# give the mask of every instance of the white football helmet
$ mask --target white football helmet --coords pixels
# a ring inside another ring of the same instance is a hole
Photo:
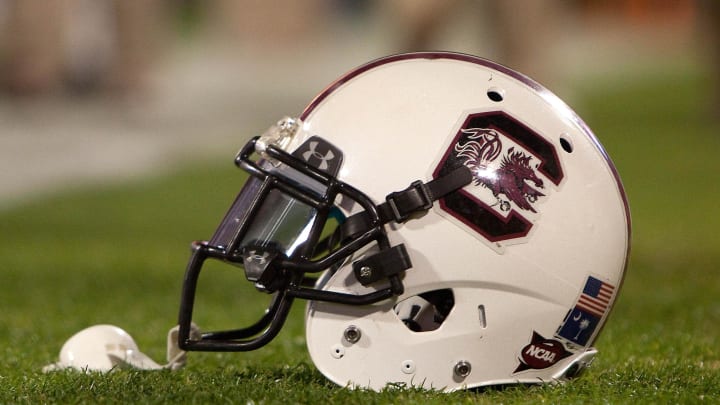
[[[278,333],[295,298],[309,299],[306,314],[307,346],[317,368],[333,382],[345,386],[381,389],[391,383],[447,390],[498,384],[564,381],[581,373],[597,352],[591,347],[606,320],[621,286],[628,256],[630,225],[628,204],[616,170],[595,136],[566,104],[531,79],[488,60],[454,53],[411,53],[379,59],[347,73],[315,98],[299,117],[283,119],[261,136],[253,139],[237,154],[236,163],[251,175],[210,242],[194,242],[182,292],[179,345],[185,350],[244,351],[262,347]],[[260,290],[275,295],[265,315],[255,324],[242,329],[204,333],[200,339],[190,337],[195,291],[202,264],[208,257],[243,266],[246,277]]]

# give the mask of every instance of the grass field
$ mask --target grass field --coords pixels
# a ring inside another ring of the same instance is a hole
[[[178,372],[146,372],[123,370],[103,375],[66,372],[42,374],[42,366],[56,360],[61,344],[76,331],[96,323],[113,323],[132,333],[142,350],[157,360],[165,360],[165,333],[175,322],[182,276],[192,240],[209,237],[242,182],[232,163],[233,149],[219,162],[192,164],[176,172],[144,181],[87,188],[41,198],[0,214],[0,403],[155,402],[198,403],[541,403],[720,403],[720,238],[720,203],[720,133],[709,117],[704,90],[707,84],[701,75],[693,70],[682,73],[648,75],[639,80],[598,82],[577,89],[577,109],[606,146],[625,182],[633,217],[633,249],[623,291],[597,346],[601,353],[584,377],[564,386],[518,387],[448,394],[396,388],[379,393],[341,389],[326,381],[310,362],[305,346],[300,305],[295,308],[287,327],[273,343],[259,351],[242,354],[190,353],[188,367]],[[204,278],[201,286],[207,298],[197,319],[200,325],[237,326],[252,319],[265,307],[239,271],[219,266],[211,278]]]

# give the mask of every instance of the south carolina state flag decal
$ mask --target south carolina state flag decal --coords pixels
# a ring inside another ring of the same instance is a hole
[[[567,315],[557,332],[557,336],[561,337],[579,345],[585,346],[595,331],[600,321],[607,311],[615,291],[615,286],[602,281],[592,276],[588,276],[586,283],[572,310]]]

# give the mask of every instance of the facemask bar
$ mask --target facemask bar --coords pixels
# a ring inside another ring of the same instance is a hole
[[[277,334],[284,323],[294,298],[299,298],[359,305],[371,304],[403,293],[404,289],[398,273],[386,277],[390,285],[367,294],[356,295],[320,290],[308,287],[305,273],[316,273],[329,269],[369,243],[376,242],[381,252],[391,250],[377,207],[367,195],[270,144],[264,152],[264,157],[285,165],[325,187],[322,196],[315,191],[307,189],[267,168],[260,162],[251,159],[258,138],[253,138],[240,152],[236,158],[236,164],[254,176],[247,181],[256,181],[254,193],[247,208],[239,219],[235,228],[228,227],[228,215],[224,220],[219,231],[228,242],[226,246],[214,245],[205,241],[192,243],[192,255],[186,271],[183,287],[179,318],[179,345],[184,350],[213,351],[244,351],[253,350],[270,342]],[[265,314],[254,324],[248,327],[234,330],[203,333],[199,340],[192,340],[189,335],[197,283],[204,261],[209,257],[237,264],[243,263],[241,244],[255,214],[260,210],[265,199],[272,190],[277,190],[317,210],[306,243],[289,256],[279,255],[272,258],[265,271],[273,276],[261,286],[267,291],[275,294]],[[360,204],[367,216],[369,226],[362,232],[346,240],[336,249],[316,259],[311,258],[329,213],[338,195]],[[249,197],[241,192],[237,199]]]

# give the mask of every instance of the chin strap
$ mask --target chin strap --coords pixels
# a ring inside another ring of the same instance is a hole
[[[345,243],[361,235],[372,228],[392,222],[403,223],[426,213],[433,205],[435,201],[469,184],[474,179],[469,168],[461,166],[444,175],[425,183],[421,181],[415,181],[406,189],[388,194],[385,202],[376,206],[377,218],[367,211],[360,212],[347,218],[334,237],[336,242]],[[353,269],[356,279],[365,286],[384,279],[398,278],[400,274],[412,267],[410,257],[403,244],[384,249],[373,255],[365,257],[353,263]],[[398,293],[403,291],[399,288]]]
[[[472,171],[465,166],[461,166],[444,175],[425,183],[421,181],[415,181],[406,189],[388,194],[385,202],[376,206],[379,220],[382,225],[392,222],[401,223],[425,213],[432,207],[434,202],[447,195],[469,184],[473,179]],[[346,240],[362,234],[373,226],[373,218],[365,211],[347,218],[340,228],[340,240]]]
[[[177,370],[183,368],[186,363],[186,356],[187,352],[179,348],[179,324],[169,330],[167,337],[167,347],[166,358],[168,362],[163,368],[166,368],[172,370]],[[192,339],[199,339],[201,335],[201,332],[199,328],[195,323],[191,323],[191,329],[190,334]]]
[[[138,349],[132,338],[122,329],[109,325],[97,325],[85,329],[77,333],[66,342],[61,351],[60,361],[43,367],[43,372],[49,372],[70,369],[82,371],[97,371],[104,372],[111,371],[117,368],[132,368],[144,370],[158,370],[162,369],[177,370],[185,366],[186,362],[186,352],[179,348],[178,342],[179,326],[175,326],[168,331],[167,338],[167,363],[163,365],[159,364]],[[200,330],[193,322],[190,334],[193,339],[200,339]],[[95,333],[99,331],[112,331],[112,334]]]
[[[115,346],[106,347],[108,351],[107,356],[116,367],[127,368],[133,368],[143,370],[152,370],[167,369],[175,371],[184,367],[186,363],[186,352],[180,349],[178,344],[179,324],[168,330],[167,339],[167,348],[166,355],[167,363],[163,365],[157,363],[145,354],[139,351],[128,350],[128,348]],[[193,337],[198,337],[200,332],[196,325],[191,326]]]

